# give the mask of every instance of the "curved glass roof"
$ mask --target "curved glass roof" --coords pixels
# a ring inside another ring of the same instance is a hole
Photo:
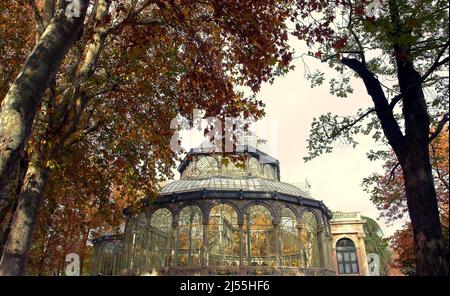
[[[203,190],[204,189],[210,190],[245,191],[258,191],[271,192],[275,191],[277,192],[295,196],[310,197],[310,195],[296,186],[283,182],[257,177],[249,177],[235,178],[219,176],[214,176],[214,177],[194,179],[183,179],[174,181],[165,186],[161,191],[161,195],[168,194],[186,192]]]
[[[245,161],[238,163],[234,163],[230,161],[226,164],[221,163],[223,159],[221,155],[194,155],[190,161],[185,166],[181,174],[181,179],[204,178],[216,176],[220,176],[236,178],[249,177],[260,177],[274,180],[278,180],[277,167],[272,164],[264,163],[260,162],[258,159],[251,155],[247,155]]]

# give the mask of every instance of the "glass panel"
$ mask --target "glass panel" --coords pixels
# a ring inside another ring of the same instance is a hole
[[[264,167],[264,176],[269,179],[276,180],[276,174],[274,169],[271,165],[267,164],[265,164]]]
[[[125,244],[126,252],[127,256],[129,256],[125,262],[126,266],[128,267],[131,274],[138,274],[147,273],[150,265],[150,258],[147,252],[150,246],[149,235],[149,231],[148,231],[150,227],[149,222],[145,213],[141,213],[130,220],[131,224],[129,234],[125,236]]]
[[[262,168],[261,164],[256,158],[252,157],[250,157],[248,166],[249,166],[248,170],[251,175],[261,177],[263,176],[262,172]]]
[[[356,249],[354,243],[349,239],[345,238],[338,241],[336,245],[337,258],[339,263],[345,264],[345,270],[343,271],[339,270],[339,273],[358,273],[357,257],[356,253]]]
[[[207,264],[210,266],[235,266],[239,265],[240,254],[239,239],[239,227],[237,221],[237,214],[233,207],[225,204],[222,204],[212,207],[209,218],[208,233],[208,247]]]
[[[314,214],[310,212],[303,213],[302,222],[302,231],[303,253],[303,259],[304,267],[319,267],[320,262],[319,259],[319,241],[317,231],[318,233],[318,223],[316,218]]]
[[[299,235],[298,230],[297,220],[294,212],[290,209],[285,207],[286,208],[282,208],[280,215],[280,231],[279,235],[281,250],[281,254],[280,254],[282,262],[287,266],[300,266],[301,256],[301,251]]]
[[[180,266],[200,266],[200,255],[203,239],[203,227],[201,219],[202,216],[199,208],[195,206],[190,206],[183,208],[179,215],[179,223],[177,229],[177,264]]]
[[[275,239],[275,232],[272,221],[272,217],[269,211],[266,207],[259,205],[255,205],[248,208],[245,214],[243,229],[245,245],[245,257],[244,264],[250,266],[272,266],[276,264]]]
[[[151,266],[155,268],[158,267],[167,266],[168,265],[170,250],[170,239],[172,231],[172,214],[168,209],[162,208],[155,211],[152,215],[150,222],[150,243],[149,254],[148,254],[151,259]]]

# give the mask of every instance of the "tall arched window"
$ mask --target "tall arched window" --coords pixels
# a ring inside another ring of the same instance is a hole
[[[359,274],[357,257],[355,244],[349,239],[345,238],[339,240],[336,245],[336,252],[338,264],[338,272],[341,274]]]
[[[210,212],[208,228],[208,245],[207,264],[210,266],[235,266],[239,265],[240,254],[239,235],[239,228],[236,210],[231,206],[226,204],[220,204],[213,207]]]
[[[245,257],[244,264],[250,266],[272,266],[276,264],[275,233],[272,221],[272,216],[270,212],[266,207],[259,205],[255,205],[248,208],[245,214],[243,228],[244,237],[243,242],[245,253]]]
[[[129,269],[131,273],[137,273],[135,274],[145,273],[150,264],[150,260],[147,253],[149,240],[149,222],[147,217],[145,213],[140,214],[131,218],[129,224],[129,228],[130,230],[124,240],[124,247],[126,251],[126,257],[124,261],[125,265]]]
[[[320,250],[319,252],[320,243],[318,237],[318,223],[316,217],[313,213],[308,211],[302,215],[302,227],[303,263],[305,268],[314,267],[320,267]]]
[[[280,213],[280,230],[279,234],[280,244],[281,257],[282,265],[287,266],[300,266],[301,258],[301,251],[297,219],[295,213],[290,209],[284,206]]]
[[[201,210],[196,206],[186,206],[179,214],[179,220],[177,230],[177,265],[182,266],[199,266],[203,239],[203,230]]]
[[[150,224],[150,255],[151,259],[152,267],[160,267],[168,265],[169,257],[170,241],[172,230],[172,220],[173,220],[171,212],[165,208],[160,208],[153,213],[151,217]]]

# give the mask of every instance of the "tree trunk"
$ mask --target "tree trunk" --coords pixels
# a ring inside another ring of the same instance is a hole
[[[405,185],[408,209],[413,230],[415,259],[416,263],[416,271],[417,275],[426,275],[430,276],[439,275],[448,275],[447,259],[445,256],[445,250],[443,242],[441,238],[441,229],[434,182],[428,157],[428,147],[417,147],[412,146],[403,166],[402,165],[405,182]]]
[[[30,163],[25,179],[24,185],[22,190],[8,239],[0,263],[0,275],[24,275],[25,271],[28,252],[30,248],[33,232],[37,223],[38,210],[43,196],[45,185],[49,176],[49,169],[38,165],[42,163],[38,161]]]
[[[420,76],[409,61],[398,61],[398,74],[400,87],[403,95],[403,112],[405,120],[405,155],[399,156],[404,176],[407,204],[413,230],[416,271],[417,275],[435,276],[440,275],[448,275],[448,265],[443,241],[441,237],[441,227],[439,211],[429,155],[429,149],[430,143],[429,138],[430,132],[429,128],[430,124],[423,91],[420,82]]]
[[[78,37],[82,29],[87,7],[89,1],[81,0],[79,17],[66,17],[66,9],[70,2],[62,1],[55,16],[49,24],[25,63],[20,73],[10,88],[2,103],[0,113],[0,200],[2,199],[4,190],[9,181],[12,172],[23,151],[31,132],[31,127],[38,107],[41,103],[42,97],[56,73],[69,49]]]
[[[6,244],[10,231],[15,211],[16,211],[19,198],[20,194],[24,181],[25,175],[28,169],[28,154],[26,150],[20,162],[19,169],[19,174],[17,184],[15,190],[14,196],[12,202],[8,200],[9,204],[5,206],[5,213],[4,217],[0,214],[1,218],[0,219],[1,228],[0,226],[0,260],[3,253],[4,248]]]
[[[430,122],[423,87],[423,79],[414,66],[414,60],[411,53],[411,44],[404,41],[413,39],[410,32],[403,23],[397,1],[389,0],[389,7],[390,19],[394,29],[391,35],[397,69],[397,75],[403,103],[402,109],[405,126],[404,147],[400,153],[396,152],[398,158],[403,170],[407,203],[413,231],[416,266],[416,274],[425,276],[448,275],[448,268],[444,245],[441,236],[441,228],[436,193],[429,156],[430,134]]]

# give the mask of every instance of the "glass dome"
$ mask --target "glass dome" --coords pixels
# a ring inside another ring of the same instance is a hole
[[[277,160],[257,150],[246,149],[242,152],[237,163],[225,161],[222,155],[206,153],[200,150],[192,150],[178,167],[182,178],[165,186],[154,201],[144,200],[142,208],[137,211],[125,210],[126,224],[119,248],[114,249],[116,254],[114,268],[102,269],[100,262],[109,262],[112,257],[104,246],[104,240],[94,241],[95,257],[92,263],[92,274],[135,275],[157,274],[164,275],[192,275],[196,274],[213,275],[257,275],[261,274],[298,275],[323,275],[334,274],[331,258],[331,238],[329,221],[331,213],[322,202],[311,198],[308,193],[290,184],[280,181],[279,164]]]

